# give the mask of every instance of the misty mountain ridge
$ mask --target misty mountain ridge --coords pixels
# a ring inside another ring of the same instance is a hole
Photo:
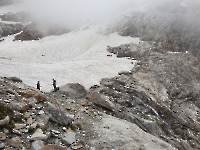
[[[107,6],[101,4],[99,10],[94,10],[98,4],[92,3],[88,6],[83,6],[83,8],[77,7],[71,12],[73,17],[69,16],[71,9],[69,10],[70,2],[66,2],[58,1],[53,8],[53,2],[49,2],[45,8],[37,7],[37,13],[33,10],[41,3],[30,2],[31,6],[27,6],[28,0],[25,5],[32,10],[27,13],[21,13],[24,17],[20,18],[19,14],[13,14],[14,18],[19,18],[18,21],[31,21],[33,25],[27,25],[21,35],[17,35],[16,40],[32,40],[51,35],[60,35],[69,32],[78,28],[87,21],[94,23],[99,23],[108,27],[101,26],[101,31],[103,28],[105,34],[116,32],[123,36],[141,37],[141,40],[146,40],[158,43],[163,48],[173,51],[181,51],[196,50],[192,53],[198,53],[198,49],[200,45],[200,21],[200,12],[199,10],[200,2],[193,0],[194,1],[178,0],[174,1],[170,0],[164,1],[136,1],[129,2],[120,9],[119,7],[122,3],[118,1],[112,4],[108,3]],[[0,18],[4,21],[9,21],[12,16],[11,14],[5,14]],[[54,7],[69,4],[66,8],[61,7],[61,12]],[[76,0],[70,7],[76,6]],[[94,12],[94,16],[87,15]],[[27,38],[27,34],[34,37]],[[87,12],[85,9],[92,9]],[[37,33],[37,35],[33,35],[33,33]],[[89,3],[91,1],[85,1]],[[127,6],[128,3],[131,6]],[[79,13],[81,17],[78,17]]]

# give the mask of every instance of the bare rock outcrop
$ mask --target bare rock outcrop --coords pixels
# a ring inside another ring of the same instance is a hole
[[[88,100],[94,103],[95,104],[105,108],[111,111],[115,111],[115,109],[116,109],[114,105],[108,98],[101,94],[95,91],[90,92],[87,96]]]
[[[20,23],[13,24],[9,23],[1,23],[0,21],[0,26],[2,31],[3,31],[1,35],[2,37],[5,36],[12,35],[18,33],[22,31],[24,27],[24,25]]]
[[[50,117],[50,121],[51,120],[58,123],[62,125],[67,125],[71,123],[73,121],[65,115],[64,112],[61,111],[56,108],[53,104],[49,103],[48,103],[46,104],[44,109],[46,114]]]
[[[74,99],[78,99],[85,98],[87,94],[87,92],[85,88],[81,84],[77,83],[68,83],[68,84],[61,86],[57,92],[66,96]]]

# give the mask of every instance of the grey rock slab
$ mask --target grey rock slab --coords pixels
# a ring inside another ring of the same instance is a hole
[[[87,96],[88,98],[88,100],[89,100],[96,104],[100,106],[105,107],[105,108],[110,110],[113,111],[115,110],[115,106],[108,98],[101,94],[95,91],[90,92]]]
[[[67,145],[72,144],[72,143],[76,142],[76,138],[75,137],[76,133],[72,132],[67,132],[69,133],[64,133],[62,137],[61,138],[63,143]]]
[[[97,131],[97,135],[100,135],[98,139],[91,139],[90,141],[91,147],[95,147],[95,149],[104,149],[104,145],[106,145],[107,149],[111,149],[116,148],[114,149],[119,149],[134,150],[132,149],[138,150],[142,148],[142,149],[151,150],[177,150],[177,149],[168,143],[150,134],[145,132],[137,126],[134,124],[129,122],[122,119],[115,118],[115,117],[104,114],[104,115],[101,122],[95,124],[93,127],[94,130]],[[109,127],[110,128],[105,128],[105,127]]]
[[[85,87],[78,83],[68,83],[68,84],[61,86],[57,92],[65,95],[68,97],[76,99],[85,98],[87,94],[87,92],[85,88]]]

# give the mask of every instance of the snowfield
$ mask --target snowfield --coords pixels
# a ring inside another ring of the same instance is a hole
[[[52,78],[56,78],[58,86],[60,86],[69,83],[79,83],[83,85],[87,89],[91,86],[95,84],[99,84],[100,79],[106,77],[111,77],[116,76],[118,72],[124,70],[129,71],[133,66],[130,60],[123,58],[116,58],[115,54],[111,57],[107,56],[109,54],[106,50],[107,45],[114,46],[118,46],[122,44],[131,43],[138,43],[140,39],[129,37],[120,37],[117,33],[111,34],[107,36],[97,33],[99,28],[99,27],[91,25],[88,29],[84,29],[84,27],[66,34],[58,36],[52,36],[41,39],[37,41],[13,41],[14,35],[6,37],[4,41],[0,43],[0,67],[1,69],[0,76],[16,76],[21,78],[23,82],[31,86],[35,87],[38,80],[41,82],[41,90],[47,92],[52,89]]]

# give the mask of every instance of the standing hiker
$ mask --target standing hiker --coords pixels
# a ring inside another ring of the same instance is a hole
[[[56,88],[56,81],[57,80],[53,79],[53,86],[55,93],[57,91]]]
[[[40,81],[38,81],[37,84],[37,89],[40,90]]]

